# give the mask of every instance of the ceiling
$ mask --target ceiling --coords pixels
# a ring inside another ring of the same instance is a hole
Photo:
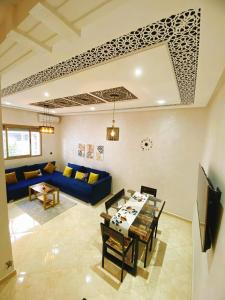
[[[130,0],[86,0],[82,1],[74,0],[46,0],[34,5],[29,14],[17,27],[10,31],[6,38],[0,45],[0,70],[2,78],[2,105],[37,111],[43,110],[40,106],[31,104],[58,99],[73,99],[78,95],[88,94],[90,99],[93,92],[123,87],[138,98],[127,101],[117,101],[116,110],[153,109],[160,107],[199,107],[206,106],[224,69],[225,61],[225,36],[224,32],[225,24],[225,2],[221,0],[188,1],[188,4],[183,1],[172,1]],[[52,108],[51,112],[61,115],[111,110],[113,105],[111,101],[80,102],[75,106],[61,105],[66,102],[60,100],[61,106]],[[102,99],[100,93],[93,95]]]

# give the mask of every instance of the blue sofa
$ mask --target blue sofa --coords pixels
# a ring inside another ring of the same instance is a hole
[[[16,172],[18,182],[13,184],[7,184],[7,201],[19,199],[24,197],[28,195],[28,187],[35,184],[42,182],[46,182],[58,187],[61,191],[66,193],[72,196],[82,200],[93,205],[108,195],[111,191],[111,184],[112,178],[108,172],[102,171],[69,163],[67,165],[73,169],[72,174],[70,178],[63,176],[62,172],[56,171],[52,174],[46,173],[43,169],[47,163],[42,163],[40,164],[36,164],[29,166],[24,166],[5,170],[5,173]],[[89,184],[86,182],[74,179],[76,171],[79,171],[87,173],[93,172],[94,173],[99,174],[99,180],[94,184]],[[31,179],[25,180],[23,172],[36,170],[39,169],[42,171],[42,175]]]

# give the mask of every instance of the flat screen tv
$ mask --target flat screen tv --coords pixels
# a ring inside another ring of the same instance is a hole
[[[197,204],[199,223],[201,243],[202,251],[204,252],[211,247],[215,223],[216,223],[216,211],[220,197],[220,193],[219,189],[215,190],[210,180],[207,176],[202,166],[200,164],[199,169],[198,181],[197,200]]]

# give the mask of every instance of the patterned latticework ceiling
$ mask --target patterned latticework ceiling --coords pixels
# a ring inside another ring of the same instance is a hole
[[[162,19],[159,21],[136,30],[107,42],[97,47],[91,49],[81,54],[59,63],[42,71],[28,77],[3,89],[2,96],[9,95],[62,77],[97,65],[138,51],[147,49],[152,46],[167,41],[173,65],[181,100],[181,104],[189,104],[194,103],[196,82],[198,61],[200,30],[200,10],[190,9],[181,13]]]
[[[106,89],[104,90],[81,94],[77,95],[69,96],[62,98],[53,99],[44,101],[31,103],[31,105],[43,107],[48,107],[49,109],[58,108],[77,106],[84,105],[92,105],[115,101],[123,101],[139,99],[133,94],[124,87],[115,87],[117,88]]]

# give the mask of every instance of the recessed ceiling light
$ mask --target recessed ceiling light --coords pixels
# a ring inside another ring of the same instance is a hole
[[[142,69],[138,67],[138,68],[135,69],[134,73],[136,77],[140,77],[142,75],[143,71]]]
[[[55,110],[51,110],[51,111],[54,115],[56,112]]]
[[[159,105],[163,105],[167,102],[163,99],[159,99],[161,100],[157,100],[157,104]]]
[[[95,107],[90,107],[90,110],[94,111],[95,109]]]
[[[11,105],[11,103],[7,101],[5,101],[4,104],[9,105]]]
[[[47,97],[49,97],[49,93],[48,92],[44,92],[44,96]]]

